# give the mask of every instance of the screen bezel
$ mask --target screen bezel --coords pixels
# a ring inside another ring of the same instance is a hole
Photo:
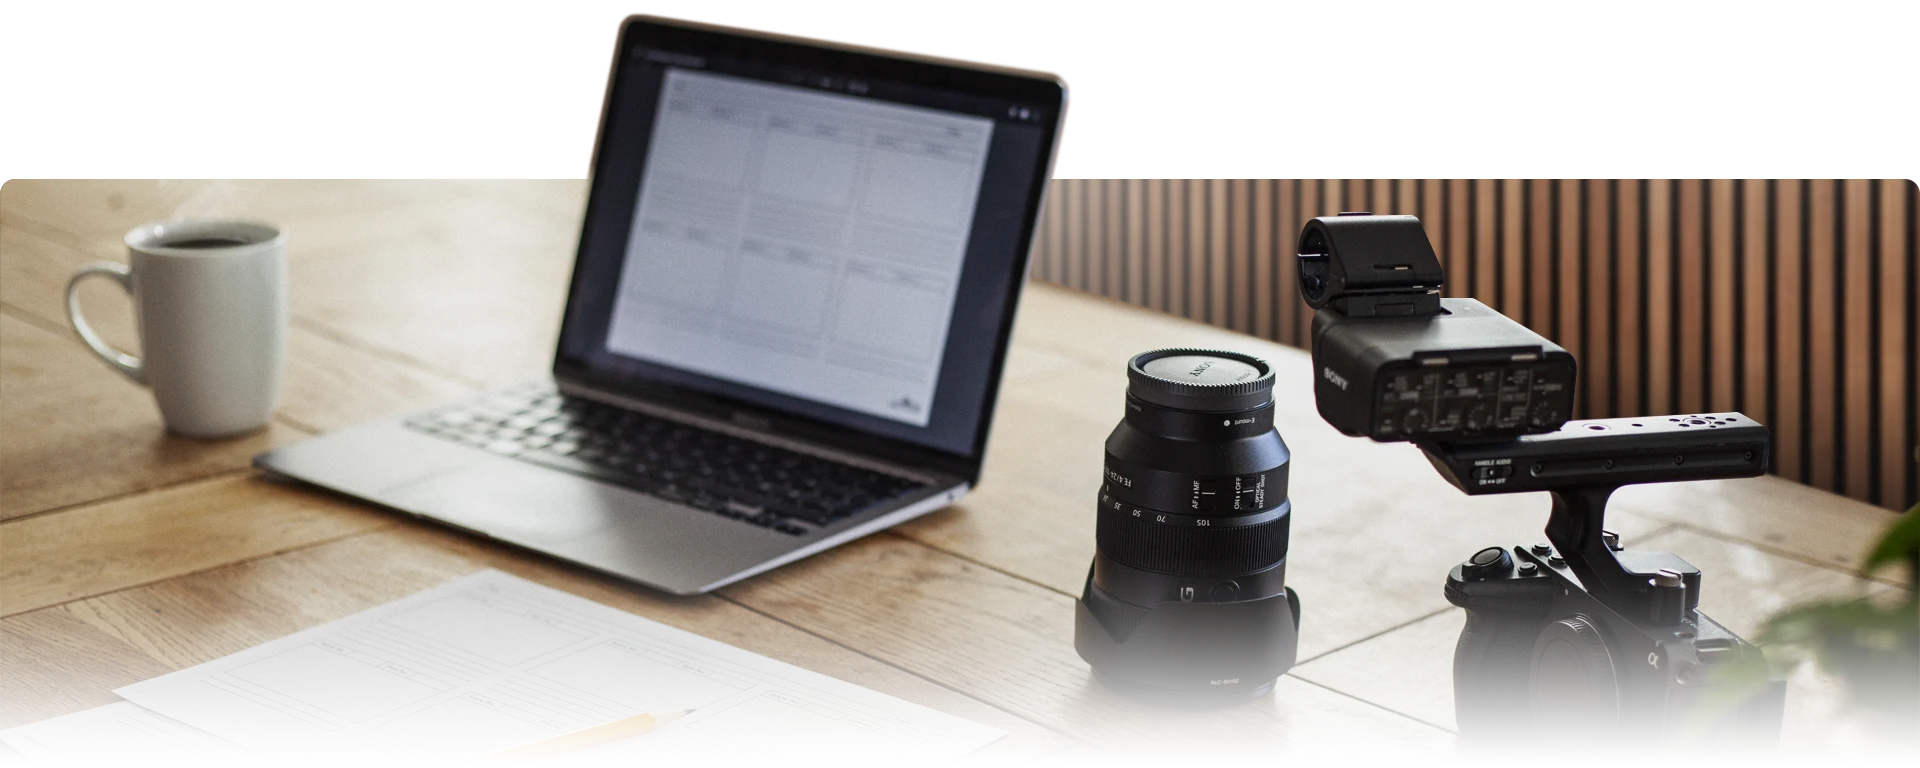
[[[580,389],[653,403],[746,426],[904,465],[961,477],[977,484],[1010,341],[1014,317],[1030,263],[1031,248],[1050,173],[1064,110],[1065,87],[1056,76],[641,15],[624,20],[613,58],[594,151],[590,191],[582,224],[582,232],[552,369],[555,380]],[[1008,277],[1004,308],[995,334],[992,361],[970,451],[962,455],[790,413],[685,386],[639,376],[608,374],[566,355],[568,334],[580,332],[573,311],[583,295],[583,269],[590,229],[605,216],[622,214],[605,209],[606,195],[596,194],[602,183],[624,183],[604,175],[612,119],[625,65],[635,48],[642,45],[680,51],[705,51],[777,61],[797,66],[948,89],[974,95],[1049,105],[1054,119],[1042,122],[1041,157],[1026,191],[1031,203],[1023,214],[1018,242],[1025,244]]]

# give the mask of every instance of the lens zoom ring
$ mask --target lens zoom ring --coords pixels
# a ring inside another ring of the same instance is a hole
[[[1119,511],[1102,508],[1097,521],[1096,537],[1099,550],[1119,562],[1136,568],[1163,573],[1186,575],[1236,575],[1258,571],[1273,565],[1285,557],[1289,541],[1290,512],[1265,523],[1246,527],[1193,527],[1168,525],[1130,516]]]

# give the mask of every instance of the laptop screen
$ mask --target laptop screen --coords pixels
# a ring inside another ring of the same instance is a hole
[[[1057,119],[1059,101],[1001,92],[950,74],[954,69],[777,42],[665,37],[629,44],[615,75],[559,361],[616,380],[708,395],[965,456],[980,447]]]
[[[696,71],[670,69],[665,76],[640,189],[606,345],[609,351],[922,427],[928,423],[993,124],[989,119]]]

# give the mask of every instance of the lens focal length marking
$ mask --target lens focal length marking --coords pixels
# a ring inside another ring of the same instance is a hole
[[[1215,515],[1201,515],[1162,511],[1139,506],[1115,497],[1108,484],[1103,484],[1098,503],[1102,509],[1117,513],[1123,516],[1154,523],[1179,527],[1218,528],[1248,527],[1262,524],[1286,515],[1291,506],[1283,501],[1279,506],[1249,514]]]
[[[1111,495],[1118,501],[1145,509],[1201,517],[1222,517],[1251,514],[1276,505],[1286,499],[1287,467],[1284,460],[1272,469],[1231,475],[1196,475],[1156,470],[1131,465],[1110,454],[1103,469],[1105,478],[1102,493]]]

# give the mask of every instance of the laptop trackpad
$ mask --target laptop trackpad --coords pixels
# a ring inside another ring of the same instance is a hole
[[[555,545],[582,537],[607,526],[623,504],[631,505],[632,493],[555,472],[527,467],[508,461],[484,461],[479,464],[393,488],[380,494],[382,502],[500,538],[536,545]]]

